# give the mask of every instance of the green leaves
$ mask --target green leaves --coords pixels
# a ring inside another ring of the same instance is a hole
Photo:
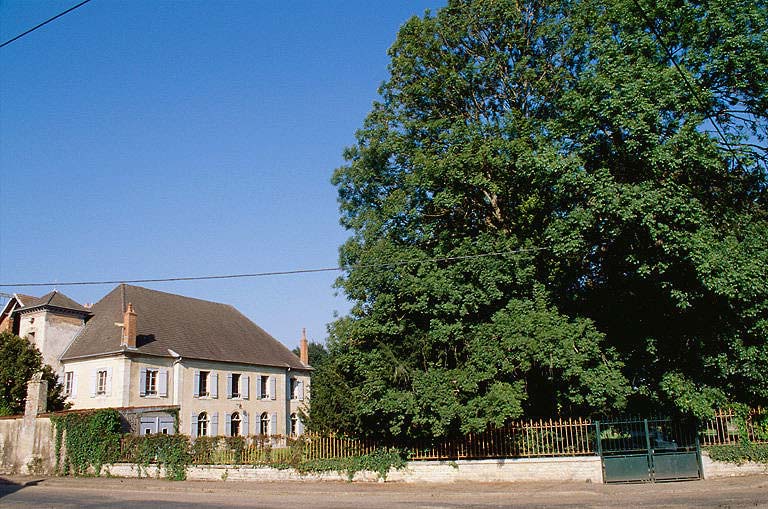
[[[766,172],[768,9],[764,1],[728,0],[639,2],[632,0],[585,0],[551,3],[453,0],[435,15],[409,20],[391,49],[390,78],[332,181],[338,188],[343,224],[352,234],[339,253],[348,270],[336,283],[354,303],[351,315],[331,325],[331,372],[339,399],[313,399],[313,409],[333,427],[332,408],[340,412],[338,428],[357,433],[388,436],[444,436],[494,426],[521,415],[578,414],[671,409],[702,415],[724,398],[756,405],[768,402],[768,381],[759,366],[768,359]],[[501,252],[517,254],[462,258]]]
[[[40,352],[26,339],[7,332],[0,332],[0,415],[16,415],[23,414],[26,400],[27,383],[35,373],[42,372],[42,378],[48,382],[48,396],[47,407],[49,411],[63,410],[65,406],[63,393],[63,387],[51,367],[43,364]]]

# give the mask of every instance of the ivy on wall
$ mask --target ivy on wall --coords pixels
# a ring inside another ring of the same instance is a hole
[[[55,426],[55,436],[56,472],[62,475],[74,475],[79,476],[88,474],[91,467],[95,475],[99,475],[104,464],[114,462],[120,455],[121,422],[119,413],[113,409],[101,409],[97,410],[53,416],[52,421]],[[62,458],[62,445],[64,445],[64,453]]]
[[[123,439],[123,451],[121,460],[137,464],[139,468],[139,477],[143,468],[145,473],[150,464],[155,464],[160,469],[165,467],[167,478],[171,480],[182,480],[186,479],[187,468],[191,462],[189,436],[176,434],[172,435],[160,434],[141,436],[126,435]]]

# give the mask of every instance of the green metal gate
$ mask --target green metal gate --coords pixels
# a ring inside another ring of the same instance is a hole
[[[619,482],[652,482],[700,479],[702,470],[700,449],[695,426],[691,423],[669,419],[633,419],[629,420],[596,422],[596,430],[598,451],[602,458],[603,478],[606,483]]]

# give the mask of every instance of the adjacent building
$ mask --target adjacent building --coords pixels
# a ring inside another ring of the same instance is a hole
[[[15,295],[0,314],[0,327],[29,338],[41,351],[45,359],[59,374],[73,408],[142,408],[139,425],[140,433],[173,433],[175,422],[173,413],[178,412],[178,432],[199,436],[268,434],[273,435],[297,435],[303,431],[299,412],[308,408],[311,368],[308,360],[306,335],[302,334],[300,358],[231,306],[138,287],[122,283],[91,307],[81,306],[57,291],[40,298]]]

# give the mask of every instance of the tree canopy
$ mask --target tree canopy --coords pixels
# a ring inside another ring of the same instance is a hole
[[[662,407],[702,416],[729,400],[752,404],[768,402],[768,220],[766,215],[768,108],[768,11],[765,0],[521,0],[450,0],[447,7],[406,22],[390,51],[390,76],[332,180],[338,189],[342,223],[353,235],[340,249],[341,262],[348,268],[337,284],[355,304],[350,314],[330,326],[328,373],[313,383],[331,383],[338,398],[313,399],[313,411],[326,406],[327,424],[351,433],[387,436],[441,436],[483,429],[523,415],[594,414]]]
[[[51,367],[43,363],[41,354],[28,340],[7,332],[0,332],[0,415],[23,415],[26,401],[27,382],[38,372],[42,372],[42,379],[48,381],[48,390],[47,407],[50,411],[61,410],[65,408],[65,399],[62,385],[58,380]]]

